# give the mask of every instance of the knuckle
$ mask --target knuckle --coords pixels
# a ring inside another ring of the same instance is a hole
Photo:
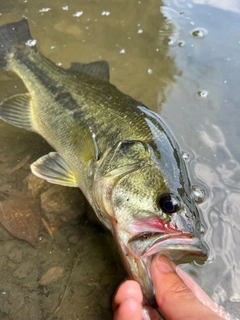
[[[179,298],[192,299],[194,297],[192,291],[181,281],[177,280],[171,284],[168,288],[169,293],[168,294],[175,297],[179,299]]]

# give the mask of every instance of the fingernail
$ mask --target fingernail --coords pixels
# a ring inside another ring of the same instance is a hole
[[[167,273],[175,271],[174,270],[174,269],[170,261],[164,256],[158,256],[157,259],[157,266],[159,271],[163,273]]]

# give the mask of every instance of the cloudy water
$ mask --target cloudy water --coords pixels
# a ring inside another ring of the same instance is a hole
[[[0,24],[20,20],[23,16],[28,18],[32,35],[37,42],[38,49],[47,57],[63,67],[68,67],[71,62],[89,62],[103,59],[109,62],[111,70],[111,81],[120,89],[159,113],[172,131],[184,153],[205,229],[204,241],[209,248],[209,257],[204,265],[190,264],[182,265],[212,298],[232,315],[239,319],[240,311],[240,150],[239,146],[240,56],[240,3],[233,0],[160,1],[154,0],[130,1],[126,0],[44,1],[9,1],[2,2],[0,10]],[[0,226],[0,318],[4,320],[47,319],[112,319],[110,301],[115,288],[126,275],[108,233],[95,223],[93,216],[80,191],[47,184],[30,175],[30,164],[52,149],[40,136],[0,122],[0,197],[1,203]],[[21,81],[12,73],[0,71],[0,100],[26,91]]]

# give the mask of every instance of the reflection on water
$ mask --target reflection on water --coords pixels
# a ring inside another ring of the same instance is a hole
[[[170,55],[174,56],[176,66],[183,71],[181,78],[175,79],[176,81],[162,106],[162,115],[170,125],[182,147],[190,156],[188,163],[193,169],[192,182],[203,187],[207,193],[206,201],[200,204],[203,221],[208,228],[204,238],[210,249],[210,256],[205,266],[189,265],[183,266],[219,304],[225,307],[228,312],[238,318],[240,313],[240,262],[239,245],[240,241],[239,216],[239,167],[240,155],[238,146],[239,128],[238,124],[239,114],[238,102],[239,96],[238,84],[240,75],[236,72],[239,66],[238,56],[240,52],[239,41],[236,37],[236,33],[239,15],[230,11],[239,12],[239,6],[236,2],[236,10],[226,11],[206,5],[198,5],[183,1],[174,1],[175,5],[170,8],[166,6],[162,11],[168,16],[168,23],[178,24],[178,31],[174,35],[177,41],[183,41],[182,50],[171,48]],[[184,14],[176,15],[181,10]],[[214,1],[207,2],[211,5]],[[201,4],[207,3],[201,0]],[[224,2],[221,2],[221,9]]]
[[[226,140],[220,128],[215,125],[211,125],[204,129],[208,131],[201,132],[201,138],[205,146],[211,149],[212,155],[201,163],[197,163],[195,167],[196,173],[200,172],[202,177],[211,187],[211,199],[208,216],[205,222],[211,226],[206,235],[206,239],[211,245],[211,270],[215,264],[214,271],[218,273],[221,278],[215,277],[210,281],[206,279],[203,282],[218,303],[225,305],[232,303],[237,303],[233,308],[238,308],[240,299],[240,270],[239,261],[240,257],[239,250],[240,232],[239,197],[240,187],[239,182],[240,166],[229,150]],[[212,170],[213,164],[215,169]]]
[[[51,2],[44,0],[33,2],[12,0],[1,4],[0,24],[16,21],[24,16],[28,18],[33,36],[37,41],[38,48],[44,55],[64,67],[75,61],[87,62],[102,59],[109,61],[111,69],[111,81],[123,91],[140,100],[151,108],[160,112],[179,142],[184,154],[189,155],[187,164],[192,170],[192,183],[205,189],[205,201],[199,204],[203,221],[207,228],[204,240],[210,248],[209,260],[203,265],[182,265],[210,295],[229,312],[237,318],[240,313],[240,256],[239,251],[240,235],[239,192],[240,164],[239,134],[239,64],[240,48],[238,35],[239,7],[237,2],[231,1],[231,11],[224,11],[223,0],[220,7],[216,8],[215,2],[197,1],[173,1],[171,5],[155,0],[144,1],[110,0],[69,1]],[[84,199],[79,195],[78,210],[73,206],[66,208],[69,214],[67,219],[59,209],[55,210],[60,194],[65,194],[64,189],[51,189],[39,185],[34,187],[37,196],[44,205],[44,213],[51,222],[52,230],[41,229],[35,249],[0,230],[0,239],[9,239],[0,243],[1,254],[0,259],[1,272],[0,279],[0,319],[52,318],[59,319],[112,319],[109,297],[125,274],[104,230],[90,222],[85,215]],[[0,178],[1,194],[9,196],[12,189],[19,192],[27,192],[29,185],[29,164],[52,149],[40,137],[0,122],[1,167]],[[10,73],[0,71],[0,99],[25,91],[20,80]],[[44,275],[49,275],[53,267],[58,268],[58,281],[50,277],[47,284],[42,280]],[[61,209],[65,202],[61,196]]]

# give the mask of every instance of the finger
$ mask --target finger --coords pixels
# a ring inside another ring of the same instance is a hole
[[[143,298],[142,292],[140,286],[137,282],[132,280],[128,280],[121,284],[117,291],[117,292],[113,300],[113,310],[115,311],[115,315],[114,320],[124,320],[122,319],[140,320],[144,319],[159,320],[161,319],[156,311],[148,306],[142,306]],[[131,312],[134,314],[130,317]]]
[[[121,301],[116,310],[114,314],[114,320],[130,320],[128,319],[135,320],[142,320],[142,305],[136,298],[132,297],[129,297],[124,300]]]
[[[152,308],[147,305],[145,305],[143,306],[142,319],[145,320],[143,319],[159,320],[163,320],[163,319],[156,310]],[[145,315],[146,313],[146,317]]]
[[[158,256],[153,259],[151,267],[151,272],[153,283],[155,288],[156,300],[160,308],[166,316],[168,318],[172,319],[176,318],[176,314],[178,320],[193,319],[201,319],[205,318],[210,319],[222,319],[211,310],[205,306],[195,297],[193,293],[185,284],[179,277],[176,272],[176,268],[175,264],[170,261],[164,256]]]
[[[137,282],[132,280],[128,280],[121,284],[116,293],[113,299],[113,310],[116,310],[123,301],[131,297],[136,299],[140,304],[142,304],[143,298],[142,292],[140,286]]]

